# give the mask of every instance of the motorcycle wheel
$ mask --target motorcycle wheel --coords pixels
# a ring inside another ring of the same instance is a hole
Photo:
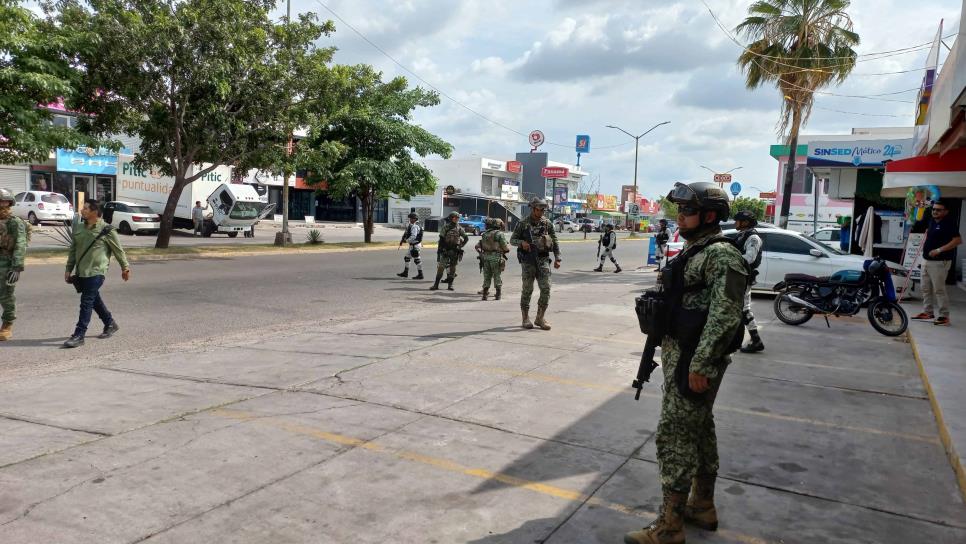
[[[786,324],[795,326],[804,324],[812,318],[813,312],[786,299],[786,295],[794,295],[800,297],[804,294],[804,289],[798,288],[784,290],[776,296],[774,303],[774,311],[779,320]]]
[[[882,300],[870,302],[868,310],[868,318],[872,326],[880,333],[887,336],[898,336],[902,334],[907,330],[908,324],[908,317],[903,308],[893,301]]]

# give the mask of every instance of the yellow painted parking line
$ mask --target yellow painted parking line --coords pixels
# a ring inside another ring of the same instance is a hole
[[[762,412],[730,406],[716,402],[715,410],[770,419],[797,423],[840,430],[892,437],[931,444],[939,444],[940,440],[935,437],[842,424],[802,417],[791,416]],[[631,388],[591,382],[552,375],[497,367],[492,367],[456,361],[442,361],[443,364],[466,367],[481,372],[502,375],[531,380],[572,386],[585,389],[630,394]],[[660,399],[662,394],[645,392],[641,396]]]
[[[468,467],[452,460],[426,455],[407,450],[391,448],[365,440],[329,432],[309,426],[287,422],[275,417],[232,409],[217,409],[210,412],[214,415],[238,421],[251,422],[283,430],[292,434],[312,437],[331,443],[359,448],[447,471],[489,481],[496,481],[509,486],[572,502],[586,502],[591,505],[607,508],[628,515],[644,518],[656,517],[656,513],[640,510],[621,504],[603,500],[580,492],[480,468]],[[716,533],[725,539],[744,544],[768,544],[766,540],[734,531],[720,530]]]

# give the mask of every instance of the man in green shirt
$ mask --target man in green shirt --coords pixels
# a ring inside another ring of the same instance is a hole
[[[99,292],[104,283],[112,254],[116,258],[122,269],[122,279],[127,282],[130,277],[129,264],[116,232],[101,219],[102,211],[99,203],[95,201],[86,201],[80,212],[83,222],[75,225],[65,273],[65,281],[76,285],[81,295],[79,318],[73,334],[64,344],[63,348],[73,348],[83,345],[92,313],[95,311],[106,327],[99,338],[110,338],[119,328],[103,301]],[[76,266],[76,274],[72,273]]]

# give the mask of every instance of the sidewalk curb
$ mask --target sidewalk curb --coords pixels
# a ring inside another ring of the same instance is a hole
[[[939,405],[928,377],[915,340],[910,330],[907,333],[914,357],[922,380],[929,398],[930,403],[939,428],[941,441],[956,477],[962,497],[966,502],[966,469],[963,465],[952,441],[942,410]]]

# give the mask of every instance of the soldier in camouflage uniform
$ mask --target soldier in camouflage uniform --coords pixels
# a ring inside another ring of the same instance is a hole
[[[497,218],[487,218],[486,223],[486,230],[475,247],[482,257],[483,279],[482,300],[487,301],[491,280],[495,288],[495,300],[501,300],[502,282],[501,273],[505,266],[505,254],[509,253],[509,247],[503,232],[503,221]]]
[[[681,361],[682,349],[672,333],[665,336],[661,349],[664,381],[662,409],[656,437],[657,455],[664,499],[659,518],[647,528],[624,535],[625,544],[677,544],[685,542],[684,522],[708,530],[716,530],[718,523],[713,497],[718,464],[717,446],[712,408],[726,368],[730,362],[729,351],[736,349],[735,340],[742,326],[742,301],[748,281],[748,270],[741,253],[727,241],[707,242],[721,234],[719,222],[728,218],[730,207],[727,194],[714,183],[699,182],[688,185],[678,183],[667,197],[679,206],[678,225],[686,243],[682,256],[691,248],[701,248],[689,257],[683,270],[683,295],[681,307],[707,317],[690,361]],[[676,380],[678,364],[689,364],[687,371]],[[672,318],[671,333],[677,325]]]
[[[518,248],[517,255],[522,267],[522,276],[523,282],[521,298],[522,326],[527,329],[532,329],[535,325],[543,330],[551,330],[551,325],[544,318],[549,303],[551,286],[551,272],[549,254],[554,253],[553,268],[559,269],[561,262],[560,248],[553,225],[544,215],[548,206],[545,200],[535,197],[530,203],[531,214],[519,222],[513,232],[510,243]],[[535,278],[540,291],[536,320],[531,323],[529,316],[529,308]]]
[[[459,225],[459,212],[453,211],[448,215],[447,220],[440,228],[437,255],[437,272],[434,285],[429,289],[438,290],[443,273],[448,269],[449,273],[444,283],[448,284],[447,290],[453,291],[453,283],[456,276],[456,268],[462,254],[462,249],[469,241],[468,237],[463,229]]]
[[[24,264],[27,241],[25,223],[11,213],[15,200],[11,192],[6,189],[0,189],[0,306],[2,306],[2,327],[0,327],[0,341],[6,341],[12,339],[12,327],[16,317],[16,311],[14,289],[24,268]]]

